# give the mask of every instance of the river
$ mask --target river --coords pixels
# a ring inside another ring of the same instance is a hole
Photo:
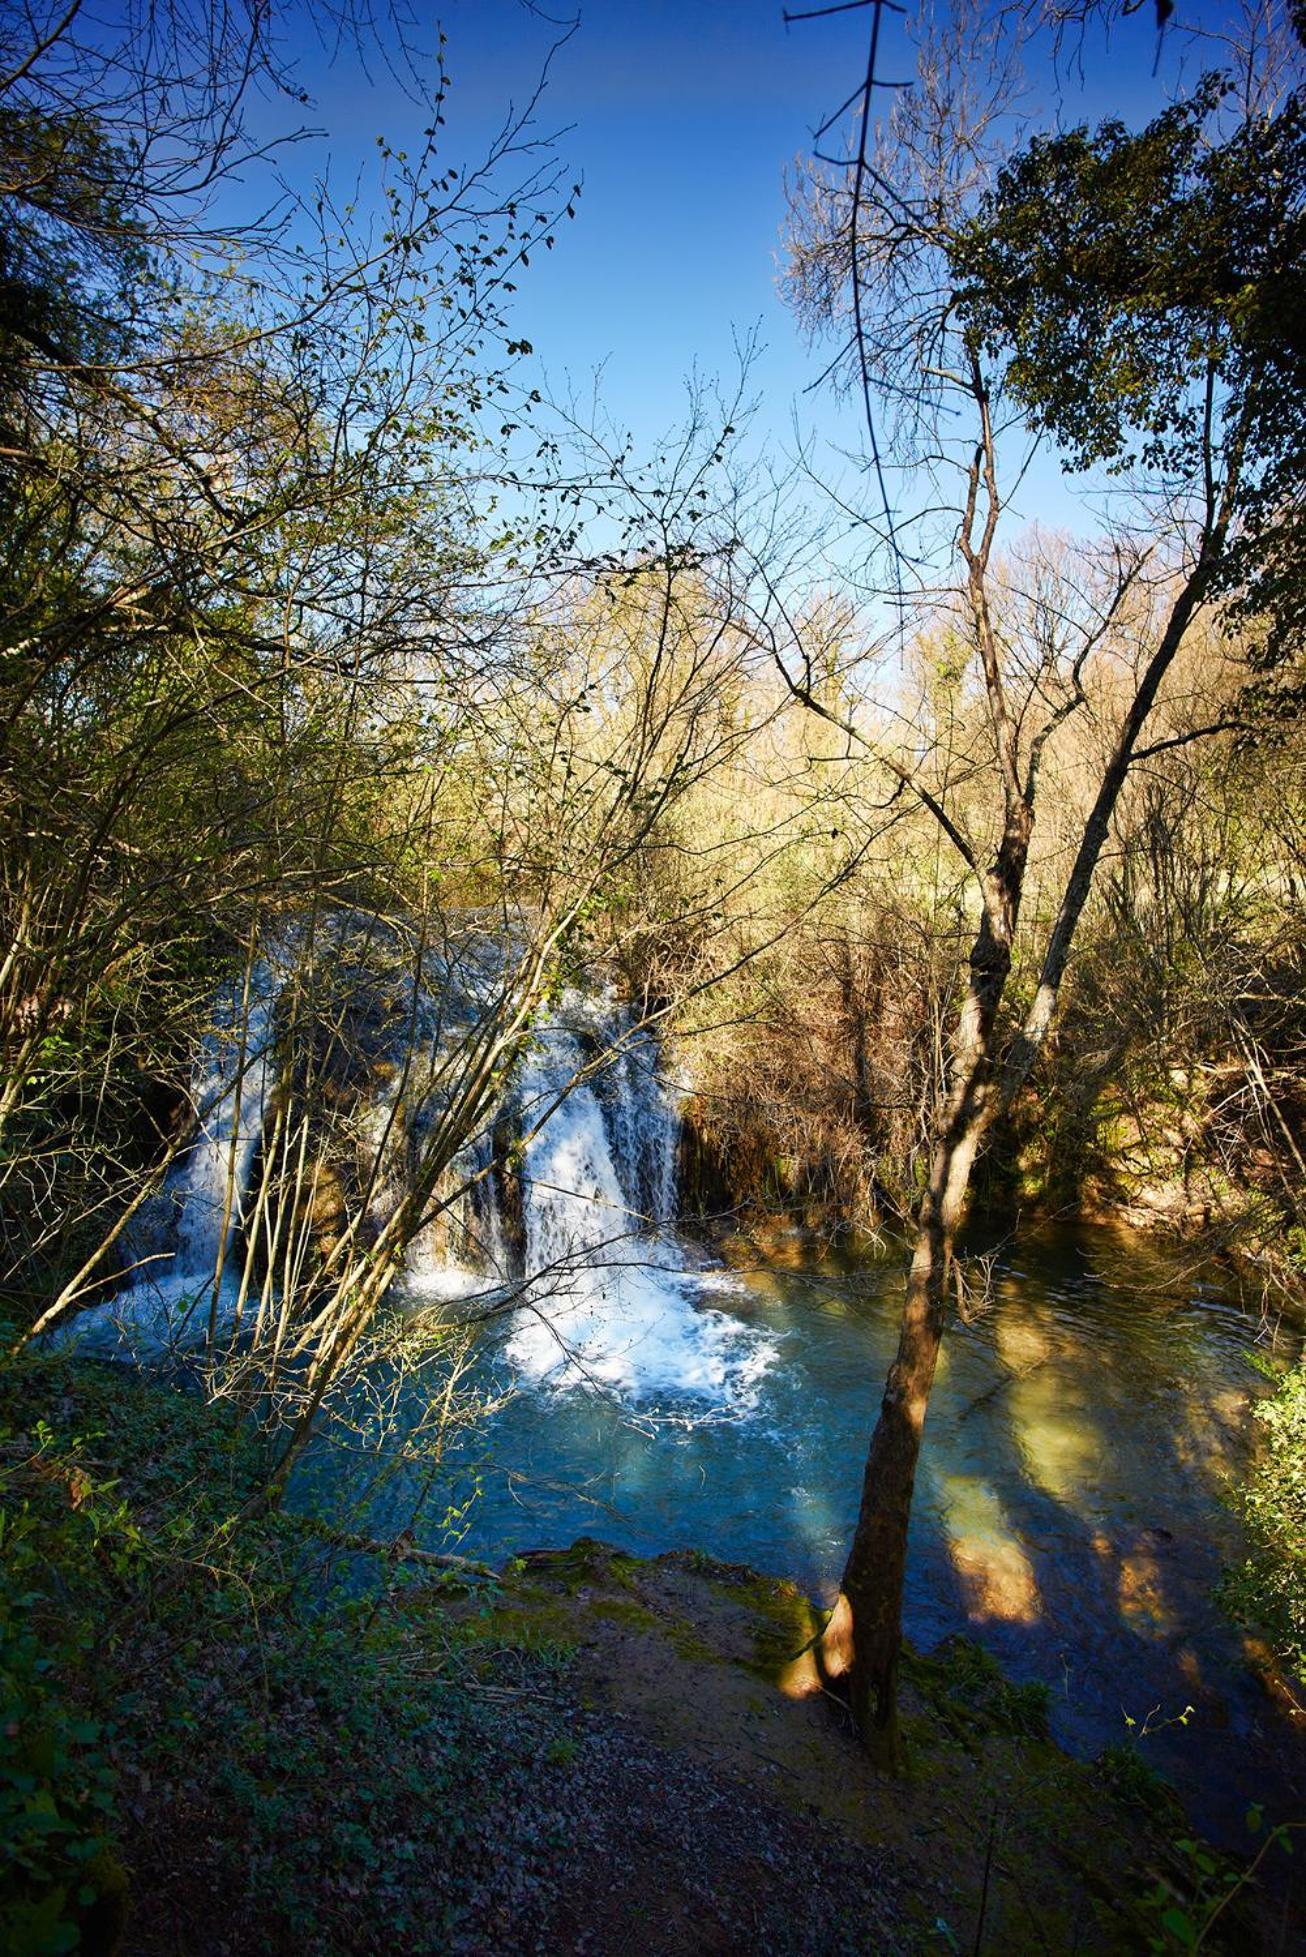
[[[1143,1237],[1106,1228],[1029,1230],[998,1252],[988,1297],[948,1332],[930,1411],[912,1522],[906,1607],[906,1634],[922,1650],[955,1631],[977,1637],[1016,1679],[1047,1683],[1053,1735],[1081,1757],[1139,1738],[1146,1759],[1180,1788],[1198,1827],[1237,1847],[1252,1800],[1284,1814],[1306,1807],[1306,1760],[1215,1598],[1221,1570],[1240,1554],[1240,1530],[1226,1497],[1252,1450],[1251,1400],[1265,1387],[1251,1360],[1257,1351],[1295,1352],[1299,1340]],[[459,1547],[482,1559],[593,1534],[638,1554],[685,1546],[799,1581],[817,1599],[832,1598],[856,1511],[864,1449],[896,1333],[904,1260],[897,1246],[874,1259],[814,1255],[798,1236],[769,1242],[767,1257],[685,1277],[674,1335],[658,1328],[642,1298],[613,1387],[561,1365],[542,1378],[523,1366],[522,1326],[487,1336],[474,1378],[507,1397],[476,1438],[462,1441],[450,1465],[453,1501],[470,1501]],[[667,1349],[692,1344],[696,1321],[705,1360],[684,1389],[667,1378]],[[403,1526],[413,1489],[392,1483],[373,1526]],[[622,1340],[621,1287],[610,1300],[612,1337]],[[642,1348],[652,1370],[644,1391],[631,1390]],[[642,1271],[638,1283],[672,1288],[668,1273]]]
[[[572,995],[539,1022],[509,1098],[520,1141],[517,1197],[508,1207],[498,1175],[480,1174],[459,1241],[473,1246],[471,1268],[452,1262],[446,1230],[415,1244],[402,1307],[464,1322],[484,1314],[463,1386],[496,1402],[492,1414],[461,1431],[431,1479],[425,1466],[385,1475],[399,1438],[442,1404],[445,1340],[401,1380],[375,1380],[349,1446],[319,1445],[301,1473],[297,1496],[338,1505],[383,1471],[365,1523],[377,1535],[414,1524],[419,1540],[489,1560],[591,1534],[641,1554],[685,1546],[800,1582],[818,1600],[832,1598],[855,1516],[866,1445],[895,1338],[905,1265],[901,1245],[874,1256],[817,1255],[798,1233],[767,1236],[765,1254],[696,1243],[677,1217],[678,1099],[657,1045],[607,993]],[[957,1631],[980,1638],[1015,1678],[1047,1684],[1054,1735],[1080,1755],[1131,1741],[1181,1789],[1199,1828],[1239,1845],[1248,1802],[1263,1799],[1273,1819],[1306,1813],[1304,1750],[1215,1600],[1221,1571],[1242,1552],[1228,1493],[1251,1458],[1257,1352],[1294,1357],[1301,1341],[1154,1239],[1101,1227],[1030,1229],[969,1263],[972,1304],[948,1332],[928,1421],[911,1528],[906,1633],[922,1649]],[[197,1060],[196,1107],[209,1110],[165,1194],[172,1233],[146,1276],[77,1323],[87,1340],[155,1339],[193,1295],[207,1324],[211,1279],[236,1231],[262,1126],[276,981],[264,965],[246,1039],[225,1010]],[[471,1169],[490,1163],[488,1134],[467,1155]]]

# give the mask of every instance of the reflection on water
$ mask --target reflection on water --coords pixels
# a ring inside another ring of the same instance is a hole
[[[1231,1299],[1168,1265],[1156,1249],[1107,1231],[1031,1235],[1005,1257],[991,1313],[950,1330],[930,1411],[913,1518],[906,1617],[909,1638],[926,1647],[956,1629],[971,1629],[1016,1677],[1049,1683],[1057,1736],[1082,1753],[1126,1739],[1125,1717],[1194,1715],[1148,1739],[1149,1759],[1181,1785],[1199,1825],[1227,1836],[1242,1827],[1248,1796],[1278,1788],[1287,1804],[1306,1764],[1286,1751],[1274,1706],[1243,1665],[1240,1642],[1212,1599],[1221,1570],[1240,1544],[1222,1493],[1247,1456],[1247,1401],[1260,1387],[1247,1353],[1265,1331]],[[815,1596],[832,1597],[855,1516],[866,1441],[895,1339],[902,1266],[895,1257],[876,1264],[779,1266],[739,1273],[740,1287],[711,1301],[777,1343],[776,1359],[737,1416],[689,1403],[630,1409],[593,1394],[518,1393],[482,1440],[484,1488],[463,1547],[480,1557],[597,1534],[640,1553],[686,1544],[804,1582]],[[388,1519],[403,1523],[403,1489],[395,1489]],[[501,1349],[486,1366],[508,1366]]]
[[[1041,1597],[1031,1561],[1013,1531],[997,1492],[977,1476],[938,1475],[936,1486],[951,1565],[959,1582],[968,1618],[974,1623],[997,1621],[1031,1624],[1041,1616]]]

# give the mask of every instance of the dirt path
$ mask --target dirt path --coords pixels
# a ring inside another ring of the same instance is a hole
[[[1041,1735],[1038,1701],[1006,1683],[972,1646],[960,1644],[907,1666],[905,1725],[914,1764],[907,1781],[876,1775],[856,1747],[844,1708],[822,1691],[805,1645],[815,1627],[808,1604],[793,1587],[694,1555],[670,1554],[647,1563],[585,1541],[564,1552],[536,1552],[515,1565],[493,1610],[464,1616],[471,1651],[542,1653],[559,1665],[556,1709],[566,1725],[543,1796],[559,1826],[555,1889],[532,1949],[674,1957],[700,1952],[857,1953],[928,1950],[1076,1952],[1143,1951],[1154,1926],[1140,1900],[1175,1869],[1169,1846],[1183,1819],[1152,1789],[1142,1807],[1123,1807],[1094,1770],[1071,1761]],[[511,1950],[512,1922],[480,1926]]]

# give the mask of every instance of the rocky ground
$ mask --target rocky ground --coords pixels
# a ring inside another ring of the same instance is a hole
[[[403,1683],[402,1723],[359,1735],[368,1760],[349,1750],[322,1694],[292,1685],[275,1700],[278,1752],[252,1769],[273,1803],[264,1823],[245,1789],[237,1829],[213,1772],[175,1767],[170,1787],[137,1788],[123,1850],[133,1880],[128,1949],[142,1956],[231,1957],[311,1948],[482,1957],[691,1957],[700,1952],[815,1957],[937,1951],[1092,1953],[1182,1949],[1159,1928],[1162,1911],[1194,1902],[1178,1806],[1158,1783],[1072,1763],[1042,1735],[1045,1709],[1036,1691],[1007,1684],[978,1648],[960,1641],[908,1666],[903,1699],[912,1770],[904,1780],[876,1774],[856,1745],[845,1708],[821,1689],[806,1645],[815,1622],[794,1586],[685,1552],[644,1561],[586,1542],[519,1560],[494,1587],[398,1589],[386,1604],[381,1670]],[[1276,1947],[1237,1900],[1204,1949]],[[327,1759],[336,1750],[331,1784],[305,1784],[286,1761]]]
[[[938,1950],[1087,1952],[1170,1948],[1158,1926],[1163,1900],[1184,1896],[1185,1874],[1171,1838],[1184,1832],[1177,1806],[1142,1773],[1133,1787],[1070,1761],[1043,1736],[1044,1709],[1036,1692],[1007,1685],[976,1648],[961,1642],[907,1667],[905,1710],[912,1771],[904,1781],[875,1773],[857,1747],[845,1708],[821,1689],[807,1644],[815,1626],[808,1604],[792,1586],[686,1552],[643,1561],[587,1543],[523,1559],[488,1613],[467,1607],[465,1665],[480,1643],[492,1674],[506,1648],[561,1659],[552,1711],[566,1727],[541,1797],[556,1820],[559,1851],[539,1881],[530,1934],[511,1896],[467,1930],[461,1949],[607,1953],[779,1952],[801,1954]],[[1258,1935],[1244,1916],[1239,1936]]]

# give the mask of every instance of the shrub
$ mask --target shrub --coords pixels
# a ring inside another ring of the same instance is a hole
[[[1276,1392],[1257,1407],[1254,1415],[1265,1436],[1265,1452],[1235,1500],[1248,1532],[1250,1553],[1243,1563],[1226,1574],[1221,1589],[1222,1602],[1238,1622],[1263,1633],[1280,1662],[1299,1675],[1306,1675],[1306,1361],[1281,1377]]]

